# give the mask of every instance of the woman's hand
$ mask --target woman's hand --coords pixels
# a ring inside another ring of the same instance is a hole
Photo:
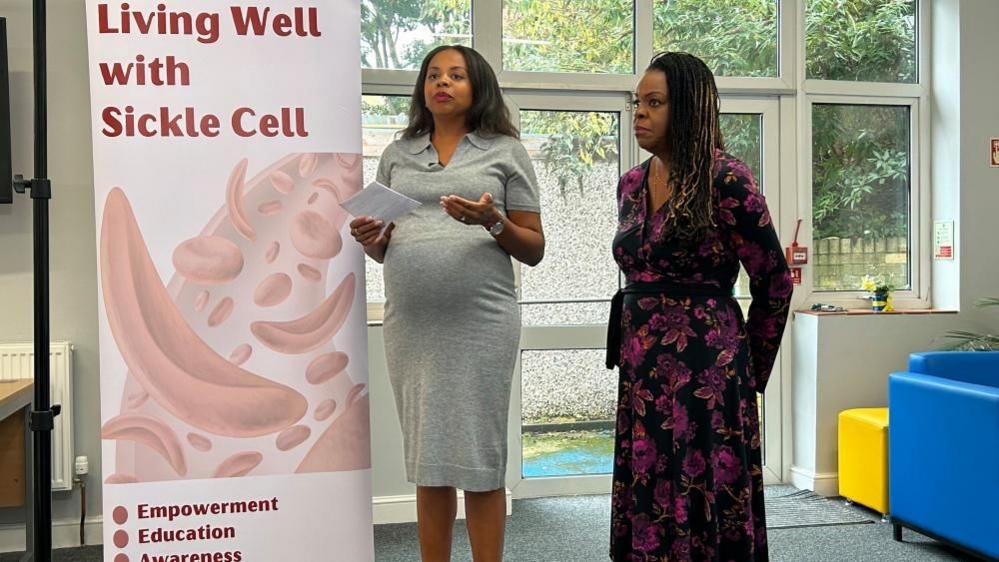
[[[485,192],[478,201],[472,201],[453,195],[441,197],[441,205],[443,210],[456,220],[465,224],[480,225],[488,228],[498,221],[502,220],[502,216],[496,208],[491,194]]]
[[[395,226],[393,222],[382,233],[383,222],[371,217],[364,216],[354,219],[350,224],[350,232],[352,236],[364,249],[365,253],[380,264],[384,258],[385,251],[391,237],[391,233]]]
[[[480,225],[487,229],[502,220],[504,227],[500,233],[494,234],[494,238],[503,249],[517,260],[531,266],[537,265],[544,256],[545,242],[539,214],[535,212],[511,211],[506,217],[496,208],[491,194],[485,192],[478,201],[472,201],[453,195],[441,197],[441,205],[443,210],[456,220],[465,224]]]

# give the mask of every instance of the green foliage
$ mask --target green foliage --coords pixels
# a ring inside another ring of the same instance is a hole
[[[368,101],[367,97],[362,97],[362,114],[370,116],[404,116],[408,115],[410,100],[408,97],[396,96],[373,96],[371,97],[383,103],[372,103]]]
[[[503,21],[504,43],[504,68],[509,70],[540,72],[616,73],[630,74],[632,70],[633,18],[632,0],[505,0]]]
[[[428,51],[439,45],[456,43],[470,45],[471,25],[470,0],[362,0],[361,11],[362,63],[366,68],[416,69]],[[431,42],[415,41],[401,54],[397,47],[402,33],[411,32],[419,28],[429,28],[434,31],[435,40]]]
[[[403,67],[396,46],[400,33],[413,30],[419,23],[420,15],[420,0],[368,0],[361,3],[361,14],[362,58],[364,66],[376,68]]]
[[[583,194],[587,176],[597,162],[616,162],[618,158],[618,119],[613,114],[589,112],[522,111],[521,116],[522,135],[538,135],[546,137],[541,147],[545,169],[554,176],[559,185],[561,195],[565,198],[567,185],[574,182],[579,192]]]
[[[614,441],[608,431],[594,431],[578,430],[543,433],[536,433],[524,432],[523,437],[523,458],[528,461],[541,457],[568,450],[575,450],[581,452],[587,452],[591,456],[613,456]]]
[[[813,205],[814,237],[868,238],[907,237],[909,224],[910,138],[909,109],[896,107],[815,105],[813,109]],[[915,80],[915,2],[911,0],[808,0],[806,11],[807,77],[832,80],[911,82]]]
[[[915,20],[916,4],[915,0],[808,0],[805,19],[807,56],[806,63],[807,77],[816,79],[884,82],[914,82],[916,78]]]
[[[999,335],[987,334],[965,331],[951,331],[946,334],[946,337],[955,341],[950,349],[965,351],[999,351]],[[999,307],[999,298],[991,297],[979,300],[976,304],[980,307]]]
[[[908,231],[910,161],[908,157],[910,136],[908,107],[815,105],[813,111],[813,206],[814,236],[818,239],[834,236],[845,238],[883,237],[905,237]]]
[[[745,162],[756,177],[758,181],[761,175],[761,125],[760,118],[754,114],[721,114],[720,123],[725,146],[727,152]]]
[[[897,108],[816,106],[813,116],[813,200],[815,237],[906,236],[908,231],[909,139],[908,112]],[[602,73],[629,73],[636,64],[632,59],[634,13],[632,0],[504,0],[504,60],[506,69],[528,71]],[[908,82],[916,81],[915,0],[807,0],[805,20],[808,77],[821,79]],[[776,76],[778,0],[654,0],[654,43],[657,49],[688,51],[704,59],[717,76]],[[416,68],[425,53],[436,45],[451,43],[470,44],[470,0],[362,0],[363,55],[365,66],[379,68]],[[522,123],[524,133],[548,135],[542,149],[545,167],[556,176],[563,194],[570,185],[582,191],[594,163],[617,159],[617,124],[610,125],[610,115],[593,113],[523,112]],[[725,116],[722,129],[729,152],[745,161],[759,175],[759,123],[750,116]],[[432,41],[410,41],[403,53],[395,50],[401,36],[421,29],[433,31]],[[639,71],[647,61],[636,61]],[[394,111],[392,107],[374,110]]]
[[[737,2],[720,0],[656,0],[654,4],[654,44],[657,51],[685,51],[703,59],[717,76],[771,77],[777,75],[777,0],[741,0]]]

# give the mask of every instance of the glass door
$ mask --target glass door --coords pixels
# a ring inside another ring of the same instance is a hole
[[[521,347],[512,398],[509,472],[520,476],[513,489],[514,497],[524,497],[609,492],[613,457],[613,435],[618,373],[603,368],[609,300],[622,283],[610,249],[616,226],[616,186],[620,174],[649,155],[638,149],[631,134],[631,116],[625,95],[580,94],[574,96],[512,95],[508,102],[521,130],[522,140],[532,159],[540,183],[542,215],[548,246],[545,259],[537,268],[517,266],[523,329]],[[751,167],[775,217],[779,217],[779,102],[775,99],[724,99],[722,125],[728,150]],[[765,482],[781,482],[781,378],[779,361],[764,396],[760,400]],[[745,310],[749,304],[748,281],[742,278],[736,293]]]
[[[617,395],[617,372],[603,368],[606,326],[610,300],[620,284],[617,266],[610,251],[617,224],[616,189],[620,172],[634,161],[626,94],[554,95],[511,95],[510,104],[521,130],[522,140],[532,159],[539,180],[543,223],[547,241],[546,257],[538,267],[518,267],[518,279],[523,328],[522,342],[512,401],[510,473],[521,476],[513,490],[515,497],[609,492],[613,450],[614,413]]]
[[[780,160],[779,145],[780,135],[779,102],[775,99],[724,98],[722,102],[721,128],[727,151],[747,164],[754,174],[759,187],[766,198],[768,208],[779,231],[781,220]],[[758,404],[761,425],[764,480],[767,485],[782,482],[782,385],[781,362],[779,356],[764,394],[758,396]],[[742,270],[736,289],[736,294],[745,315],[748,311],[750,299],[748,279]]]

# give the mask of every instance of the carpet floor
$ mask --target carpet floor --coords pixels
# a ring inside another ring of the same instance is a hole
[[[857,506],[844,507],[839,501],[825,499],[784,486],[768,487],[768,512],[773,511],[774,526],[769,531],[771,561],[777,562],[926,562],[972,560],[959,552],[906,529],[903,543],[893,541],[891,525],[882,523],[878,514]],[[505,556],[506,562],[599,562],[607,560],[610,509],[609,495],[584,496],[515,500],[513,514],[508,520]],[[375,526],[376,562],[419,562],[415,523]],[[53,562],[102,562],[102,549],[99,545],[57,550],[53,553]],[[470,550],[464,521],[457,521],[455,526],[452,561],[471,562]],[[20,556],[15,553],[0,554],[0,562],[17,562]],[[792,518],[796,512],[802,519],[795,525]],[[791,505],[796,499],[806,507]],[[317,560],[336,560],[332,557]]]

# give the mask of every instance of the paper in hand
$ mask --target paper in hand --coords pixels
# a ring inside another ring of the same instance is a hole
[[[354,217],[367,216],[383,221],[386,226],[399,217],[411,212],[423,204],[403,195],[376,181],[371,183],[362,190],[340,204],[344,209]]]

